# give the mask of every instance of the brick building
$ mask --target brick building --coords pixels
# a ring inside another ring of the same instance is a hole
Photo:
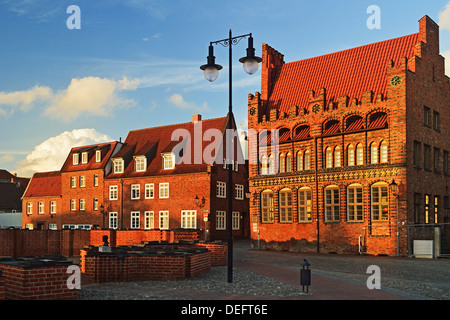
[[[224,160],[229,159],[226,152],[228,117],[206,120],[202,120],[200,115],[194,115],[192,122],[130,131],[124,142],[115,142],[72,148],[60,171],[34,174],[23,200],[23,227],[45,229],[94,229],[101,228],[105,229],[150,230],[154,229],[169,230],[202,230],[202,237],[215,240],[227,238],[226,218],[229,198],[227,186],[228,174]],[[249,215],[248,200],[248,166],[244,161],[238,137],[234,136],[233,166],[233,235],[238,238],[248,236]],[[236,128],[233,118],[233,128]]]
[[[209,239],[226,239],[227,235],[226,219],[228,206],[228,197],[233,197],[233,235],[238,238],[248,236],[249,214],[247,194],[248,190],[248,169],[245,163],[237,159],[243,159],[238,137],[234,137],[233,186],[233,194],[229,196],[227,188],[228,172],[226,166],[226,130],[229,119],[227,117],[205,120],[201,120],[201,115],[194,115],[192,122],[130,131],[121,149],[113,158],[113,170],[105,178],[105,211],[108,216],[108,227],[123,229],[207,230],[205,237]],[[236,127],[233,119],[233,129]]]
[[[61,228],[62,216],[61,217],[62,209],[61,176],[60,171],[49,172],[35,173],[29,183],[22,198],[22,227],[29,229],[56,229]]]
[[[444,59],[439,53],[439,26],[427,16],[420,19],[418,33],[304,60],[286,63],[282,54],[263,43],[263,56],[261,92],[249,95],[248,104],[249,134],[249,185],[252,198],[250,202],[252,242],[254,246],[304,251],[391,254],[405,255],[411,252],[412,240],[432,238],[433,229],[427,226],[439,226],[442,240],[449,236],[449,189],[448,154],[450,150],[450,134],[446,124],[450,123],[450,83],[444,71]]]

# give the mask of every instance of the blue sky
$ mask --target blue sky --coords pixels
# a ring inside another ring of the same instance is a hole
[[[205,63],[209,42],[226,38],[230,28],[235,36],[253,32],[256,51],[260,56],[262,43],[267,43],[285,55],[286,62],[312,57],[418,32],[418,20],[426,14],[441,25],[441,53],[450,60],[450,1],[374,1],[356,0],[352,1],[250,0],[245,1],[155,0],[0,0],[0,167],[27,177],[35,171],[59,170],[71,146],[124,139],[130,130],[190,121],[193,113],[201,113],[204,119],[225,116],[228,110],[228,50],[220,46],[215,47],[216,62],[223,65],[224,69],[216,82],[210,83],[205,80],[199,66]],[[244,55],[247,44],[245,39],[233,48],[233,109],[238,125],[246,129],[247,95],[260,90],[260,73],[250,76],[243,71],[238,59]],[[369,29],[365,23],[371,15],[366,12],[370,4],[379,6],[381,14],[381,29]],[[68,29],[66,23],[71,14],[66,12],[70,5],[77,5],[81,11],[80,29]]]

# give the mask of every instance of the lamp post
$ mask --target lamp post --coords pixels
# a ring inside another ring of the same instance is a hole
[[[232,154],[231,150],[232,146],[231,139],[233,113],[232,112],[232,46],[237,44],[244,38],[248,38],[248,42],[247,55],[239,60],[243,65],[245,71],[250,75],[256,73],[258,69],[258,64],[263,60],[259,57],[255,56],[255,50],[253,46],[253,38],[252,33],[233,37],[231,29],[230,29],[228,38],[210,42],[209,49],[209,54],[207,58],[207,64],[201,66],[200,69],[204,71],[204,75],[207,80],[211,82],[215,81],[217,79],[222,66],[215,63],[214,49],[213,45],[218,44],[229,48],[229,101],[228,124],[228,134],[231,138],[227,140],[228,155],[231,156]],[[228,282],[233,283],[233,277],[232,268],[233,262],[233,249],[232,226],[232,201],[233,197],[232,178],[232,162],[227,159],[228,164],[228,211],[227,218],[228,240]]]
[[[399,256],[399,230],[398,211],[399,194],[398,189],[398,184],[397,184],[394,179],[389,185],[389,187],[392,193],[396,198],[396,220],[397,224],[396,228],[397,240],[397,256]]]

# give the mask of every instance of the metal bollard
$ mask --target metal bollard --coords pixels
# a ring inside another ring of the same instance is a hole
[[[311,265],[307,259],[304,259],[301,265],[302,267],[302,269],[300,271],[300,285],[302,286],[302,290],[305,291],[305,285],[306,287],[306,291],[308,294],[308,288],[311,284],[311,271],[309,268]]]

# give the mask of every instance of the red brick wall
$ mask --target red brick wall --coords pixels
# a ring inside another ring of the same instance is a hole
[[[68,277],[67,270],[67,266],[27,267],[3,264],[0,264],[0,268],[3,272],[5,287],[5,298],[8,300],[77,300],[77,290],[71,290],[67,288],[67,281]]]
[[[4,277],[0,275],[0,301],[6,299],[5,294],[5,279]]]

